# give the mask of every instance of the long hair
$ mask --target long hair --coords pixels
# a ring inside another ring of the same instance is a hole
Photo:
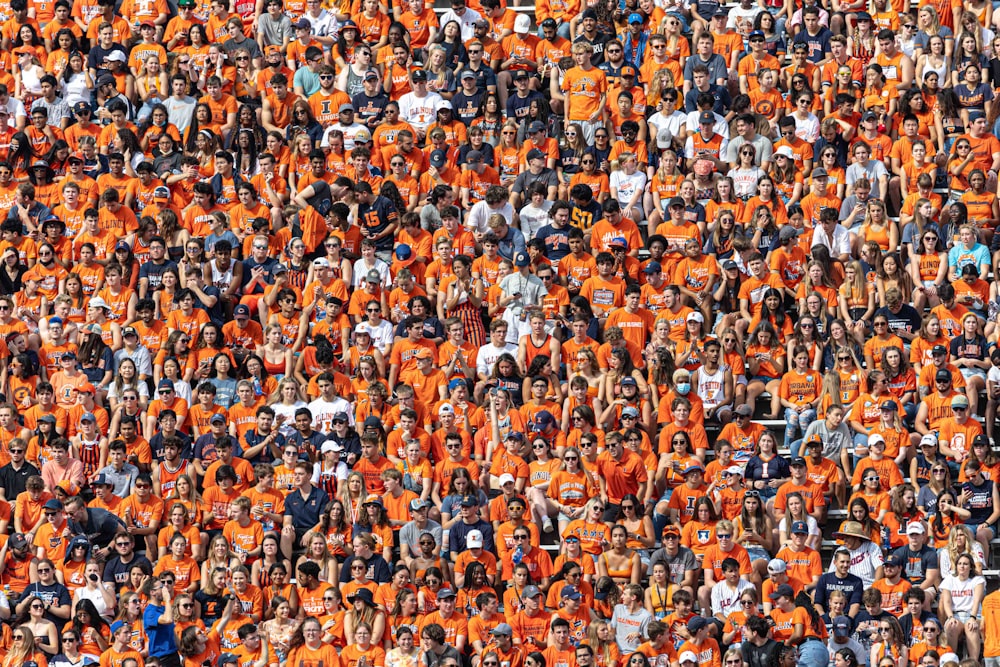
[[[107,622],[101,617],[93,602],[88,599],[82,599],[77,603],[76,612],[73,617],[72,625],[75,630],[82,634],[86,626],[80,621],[79,615],[81,611],[86,612],[91,617],[88,625],[94,627],[97,631],[102,632],[104,628],[108,626]]]

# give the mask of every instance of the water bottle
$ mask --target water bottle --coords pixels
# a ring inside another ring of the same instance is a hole
[[[522,546],[518,545],[515,550],[512,556],[512,562],[515,566],[521,564],[523,557],[523,551]]]
[[[254,376],[253,379],[253,385],[255,393],[258,397],[262,395],[262,386],[260,381],[258,377]]]
[[[883,526],[881,529],[882,546],[883,550],[887,552],[891,549],[890,536],[890,532],[888,526]]]

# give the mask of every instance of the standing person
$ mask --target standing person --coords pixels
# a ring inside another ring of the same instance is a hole
[[[583,131],[588,145],[593,145],[595,132],[599,126],[603,126],[608,87],[607,77],[604,72],[591,64],[593,47],[588,43],[578,42],[572,46],[572,57],[576,66],[566,72],[562,84],[562,91],[565,97],[564,114],[568,123],[578,124]]]
[[[171,602],[171,586],[164,582],[164,578],[173,579],[173,573],[165,572],[154,582],[150,592],[149,603],[145,610],[143,617],[143,623],[148,639],[148,654],[150,658],[156,658],[161,667],[181,667],[174,630],[173,606]]]

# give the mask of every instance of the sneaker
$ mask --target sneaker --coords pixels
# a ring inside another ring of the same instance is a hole
[[[550,517],[544,516],[542,521],[543,529],[544,533],[552,533],[555,529],[552,521]]]

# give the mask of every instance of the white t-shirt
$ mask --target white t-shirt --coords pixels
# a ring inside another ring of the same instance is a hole
[[[633,205],[641,208],[642,204],[642,192],[645,187],[647,180],[646,174],[640,170],[635,171],[633,174],[629,175],[620,170],[615,170],[611,172],[610,183],[610,187],[617,190],[617,201],[624,211],[629,206],[629,202],[639,193],[638,197]]]
[[[544,200],[541,208],[539,208],[530,203],[519,211],[519,215],[521,224],[521,230],[524,235],[526,242],[531,240],[537,234],[538,230],[550,222],[549,217],[549,211],[554,203],[550,200]]]
[[[354,416],[354,412],[351,408],[350,403],[341,397],[336,397],[331,401],[327,401],[320,397],[308,404],[308,408],[312,414],[313,418],[312,425],[313,429],[325,435],[332,432],[332,423],[334,415],[340,412],[347,413],[349,423],[352,427],[355,421]]]
[[[731,613],[742,609],[740,599],[742,593],[748,589],[754,588],[753,585],[741,577],[737,583],[736,590],[732,589],[726,581],[720,581],[713,586],[711,594],[711,603],[713,616],[722,613],[722,616],[727,618]]]
[[[851,556],[850,573],[861,578],[865,588],[870,588],[875,580],[876,569],[882,566],[884,561],[881,548],[869,541],[863,541],[858,549],[850,552]],[[835,572],[835,565],[831,562],[828,572]]]
[[[479,348],[477,355],[477,373],[488,377],[491,376],[496,362],[502,354],[510,354],[516,357],[518,349],[517,345],[507,343],[501,348],[496,347],[491,342]]]
[[[973,607],[976,586],[981,585],[985,585],[985,579],[981,576],[975,576],[963,581],[954,576],[948,576],[943,579],[941,586],[941,590],[948,590],[951,594],[953,612],[963,612],[969,614],[970,616],[979,614],[980,610]]]
[[[406,121],[416,128],[425,129],[435,121],[437,108],[442,99],[440,95],[434,92],[429,92],[423,97],[417,97],[415,93],[411,92],[403,95],[399,100],[400,114],[400,119]]]

